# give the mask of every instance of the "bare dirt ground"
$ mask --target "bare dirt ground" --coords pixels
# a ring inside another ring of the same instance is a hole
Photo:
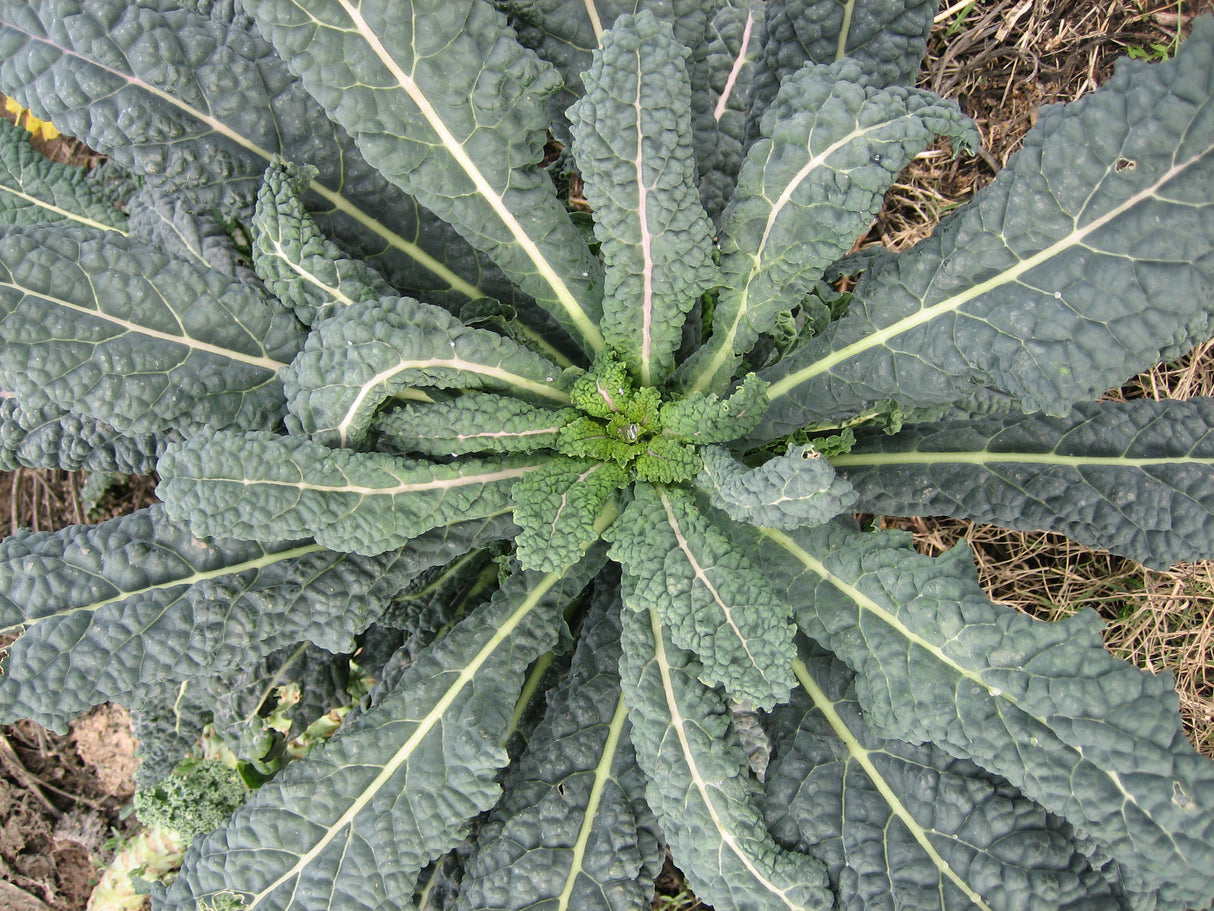
[[[926,152],[897,184],[865,241],[902,249],[926,235],[939,218],[988,182],[1019,146],[1042,104],[1068,101],[1100,85],[1111,73],[1113,60],[1128,53],[1155,59],[1169,54],[1193,15],[1214,9],[1214,0],[943,0],[920,85],[957,100],[980,127],[985,151],[973,159],[954,160],[946,146]],[[915,532],[921,549],[935,553],[965,538],[975,550],[984,582],[994,598],[1047,619],[1094,605],[1110,623],[1107,638],[1111,650],[1154,672],[1175,673],[1188,735],[1199,748],[1214,758],[1214,564],[1184,565],[1165,573],[1151,572],[1129,561],[1084,549],[1052,534],[1017,534],[964,522],[909,518],[895,521]],[[122,711],[103,706],[78,721],[67,735],[56,735],[29,723],[0,729],[0,908],[4,911],[83,911],[100,866],[108,859],[107,841],[132,825],[123,815],[132,791],[133,747]],[[153,481],[145,478],[110,492],[100,511],[85,517],[77,499],[83,478],[63,472],[25,470],[0,476],[0,534],[19,527],[50,529],[127,512],[151,501]],[[1179,397],[1214,393],[1214,356],[1205,345],[1178,364],[1162,366],[1115,393],[1128,396]],[[654,907],[667,911],[707,911],[670,867],[662,874]],[[54,159],[88,166],[96,157],[71,138],[34,142]]]

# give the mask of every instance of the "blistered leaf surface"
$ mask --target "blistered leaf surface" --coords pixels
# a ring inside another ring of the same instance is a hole
[[[518,479],[539,466],[544,460],[462,461],[452,466],[397,459],[385,454],[332,450],[309,440],[266,433],[241,435],[217,433],[200,435],[170,447],[157,466],[162,480],[156,490],[172,514],[200,535],[224,535],[264,541],[308,537],[335,550],[372,555],[397,549],[424,532],[464,520],[502,514],[511,508],[510,489]]]
[[[466,392],[452,401],[407,405],[382,413],[374,419],[373,428],[383,447],[402,452],[413,452],[436,456],[453,455],[477,452],[523,452],[555,447],[560,428],[576,417],[577,412],[570,408],[554,410],[532,405],[514,398],[486,393]]]
[[[193,262],[202,267],[216,270],[244,282],[256,282],[257,278],[240,253],[223,223],[211,212],[199,212],[178,196],[168,193],[153,185],[144,185],[124,203],[130,236],[137,241],[151,244],[168,253]]]
[[[658,386],[672,367],[685,316],[702,293],[717,284],[718,274],[712,259],[712,226],[698,199],[691,135],[691,92],[686,63],[688,51],[677,43],[669,26],[647,13],[621,17],[605,36],[589,70],[582,74],[587,93],[570,109],[575,155],[585,183],[584,194],[595,212],[595,230],[606,266],[602,326],[605,341],[619,352],[643,386]]]
[[[0,350],[0,366],[22,403],[33,409],[48,403],[89,414],[129,433],[205,425],[264,429],[281,420],[283,391],[276,374],[302,345],[301,329],[292,316],[277,309],[261,291],[213,270],[204,269],[111,233],[38,226],[7,231],[0,239],[0,330],[6,344]]]
[[[98,229],[125,233],[125,217],[102,187],[90,181],[86,169],[53,162],[30,146],[28,131],[7,121],[0,123],[0,225],[33,224],[62,220],[77,222]]]
[[[598,268],[553,191],[549,177],[538,166],[545,139],[546,115],[541,100],[560,85],[557,73],[517,43],[503,16],[481,0],[428,0],[413,3],[407,17],[390,0],[365,0],[356,7],[340,0],[253,0],[244,4],[287,62],[302,56],[325,64],[303,67],[302,81],[327,112],[353,134],[363,154],[385,177],[414,194],[421,203],[452,225],[476,248],[487,253],[520,286],[592,350],[603,345],[597,325],[602,292]]]
[[[690,386],[699,391],[718,389],[732,376],[739,355],[750,350],[761,333],[771,330],[779,313],[797,306],[809,287],[864,234],[884,200],[884,194],[905,166],[938,135],[950,136],[959,148],[968,149],[978,144],[976,129],[955,104],[925,91],[896,86],[883,89],[869,81],[858,62],[847,59],[829,66],[808,66],[787,77],[763,120],[759,138],[749,149],[739,173],[736,194],[721,220],[721,269],[724,283],[714,315],[713,337],[682,369]]]
[[[1156,891],[1170,906],[1201,907],[1214,897],[1214,804],[1214,767],[1183,738],[1171,677],[1156,677],[1112,656],[1104,648],[1096,614],[1084,611],[1066,620],[1046,624],[991,602],[977,584],[972,556],[963,546],[935,559],[914,554],[905,537],[890,533],[859,533],[838,525],[787,532],[765,531],[759,551],[768,555],[767,569],[778,589],[797,602],[797,622],[808,635],[832,650],[857,671],[857,694],[870,723],[883,736],[915,742],[931,741],[994,772],[1098,842],[1148,892]]]
[[[5,0],[0,6],[0,85],[97,151],[114,156],[125,168],[159,186],[186,191],[200,206],[249,205],[257,191],[262,174],[275,155],[324,169],[310,185],[309,207],[326,216],[326,224],[367,257],[381,261],[404,288],[452,290],[467,298],[505,292],[499,274],[488,268],[454,232],[368,166],[348,134],[330,120],[265,40],[241,21],[233,22],[174,4],[128,3],[124,0],[92,0],[86,7],[73,0]]]
[[[314,327],[302,351],[282,374],[292,413],[303,431],[330,445],[355,446],[363,442],[378,406],[392,396],[415,387],[466,388],[503,392],[560,406],[570,399],[559,387],[560,370],[544,357],[489,330],[469,328],[441,308],[409,298],[391,297],[348,304]]]
[[[890,911],[907,908],[942,911],[1016,911],[1037,906],[1069,911],[1092,907],[1129,911],[1129,900],[1090,865],[1071,827],[969,761],[956,759],[931,744],[916,745],[877,737],[866,723],[855,694],[852,675],[841,662],[820,650],[795,663],[799,683],[789,704],[778,708],[765,725],[774,747],[764,786],[766,817],[781,844],[811,852],[825,862],[844,911]]]
[[[145,703],[147,689],[240,668],[275,650],[306,639],[334,652],[351,651],[354,637],[386,610],[397,590],[424,569],[507,532],[501,520],[471,521],[432,533],[415,548],[370,558],[332,552],[306,541],[259,545],[227,538],[199,539],[166,517],[161,505],[94,526],[73,526],[58,532],[21,533],[0,544],[0,629],[24,632],[10,647],[0,686],[8,718],[29,717],[60,729],[90,706],[110,700],[128,706]],[[131,565],[131,554],[140,554],[138,565]]]
[[[704,468],[696,479],[696,486],[708,494],[710,502],[736,521],[779,528],[821,524],[848,510],[855,501],[855,493],[847,481],[837,477],[831,463],[820,456],[810,447],[793,447],[786,454],[773,458],[758,468],[749,469],[721,447],[711,446],[701,451]]]
[[[719,685],[740,701],[766,708],[786,698],[792,683],[790,665],[795,653],[789,609],[768,585],[761,570],[733,547],[725,533],[699,512],[690,494],[683,489],[637,484],[634,499],[608,533],[613,545],[610,555],[623,566],[623,599],[635,611],[657,610],[677,647],[693,651],[699,659],[701,679],[710,686]]]
[[[267,169],[264,183],[259,191],[252,225],[254,266],[267,288],[279,301],[291,307],[303,324],[311,326],[332,310],[354,303],[390,295],[393,291],[382,276],[363,261],[346,257],[320,230],[304,206],[303,197],[309,182],[317,175],[314,167],[301,167],[277,161]]]
[[[657,817],[663,833],[696,895],[720,911],[825,911],[834,906],[823,865],[812,857],[779,848],[769,833],[759,807],[757,787],[749,773],[745,751],[730,722],[730,710],[719,692],[703,686],[700,667],[694,656],[674,645],[654,608],[623,611],[621,678],[630,714],[637,759],[648,778],[647,799]]]
[[[49,404],[36,409],[23,409],[15,397],[0,396],[0,470],[13,472],[18,466],[104,473],[150,474],[168,442],[177,437],[177,433],[129,435],[120,433],[112,426]]]
[[[561,577],[519,573],[494,597],[428,650],[406,671],[396,690],[359,718],[357,725],[262,786],[225,826],[191,848],[180,873],[161,900],[164,911],[194,911],[196,904],[226,894],[241,897],[245,908],[325,911],[339,907],[379,907],[411,894],[419,872],[430,861],[460,842],[465,820],[493,806],[501,791],[495,775],[509,759],[499,744],[509,722],[512,702],[527,664],[556,643],[562,611],[587,580],[584,573]],[[267,853],[267,842],[279,847]]]
[[[627,485],[628,475],[624,468],[615,463],[556,456],[518,482],[514,490],[514,522],[522,529],[516,540],[518,559],[527,568],[555,571],[573,564],[598,538],[596,523],[603,509],[616,490]]]
[[[690,75],[692,90],[692,138],[695,151],[701,199],[709,216],[716,224],[735,191],[737,175],[749,143],[747,137],[747,114],[751,101],[755,59],[762,25],[763,9],[759,0],[734,0],[719,5],[701,43],[691,45]]]
[[[847,315],[789,359],[764,371],[773,405],[755,436],[770,440],[804,424],[854,416],[872,403],[895,399],[905,407],[927,407],[968,400],[976,388],[1005,399],[1005,407],[1061,415],[1154,364],[1178,356],[1211,334],[1209,301],[1214,294],[1214,206],[1206,189],[1214,172],[1214,21],[1201,18],[1175,58],[1155,66],[1125,60],[1101,89],[1066,106],[1047,106],[1009,168],[930,238],[900,256],[881,261],[858,286]]]
[[[877,85],[914,84],[938,6],[937,0],[767,0],[763,46],[756,76],[756,101],[753,112],[756,117],[764,111],[784,78],[808,62],[829,64],[845,56],[856,60],[867,78]]]
[[[1214,480],[1214,400],[1200,397],[1189,400],[1080,403],[1067,417],[1016,416],[909,426],[893,437],[872,437],[834,461],[859,494],[859,511],[882,514],[951,515],[1020,530],[1052,529],[1089,546],[1107,548],[1153,566],[1166,567],[1178,561],[1203,559],[1214,550],[1214,502],[1209,491]]]
[[[528,740],[527,748],[504,782],[504,797],[478,834],[476,849],[468,864],[457,908],[467,911],[517,911],[542,907],[562,911],[633,911],[649,904],[654,890],[653,877],[661,862],[661,839],[644,796],[645,780],[634,758],[627,713],[619,683],[620,636],[618,591],[609,585],[606,592],[596,590],[595,606],[586,620],[568,677],[549,697],[545,715]]]

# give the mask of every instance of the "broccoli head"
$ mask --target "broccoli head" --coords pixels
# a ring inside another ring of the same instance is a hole
[[[241,806],[249,793],[237,772],[215,760],[199,760],[183,763],[172,773],[152,786],[138,790],[133,801],[140,822],[150,828],[158,827],[176,833],[186,845],[199,835],[209,833],[223,824],[234,811]]]

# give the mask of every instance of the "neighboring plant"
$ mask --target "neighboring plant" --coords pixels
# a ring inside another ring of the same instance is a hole
[[[134,808],[141,822],[147,827],[167,830],[185,844],[218,828],[242,805],[248,795],[248,791],[235,770],[216,760],[186,760],[169,775],[153,784],[137,790],[134,801]]]
[[[141,911],[153,884],[170,880],[182,861],[185,850],[191,841],[221,826],[250,794],[236,771],[217,760],[191,758],[181,762],[177,769],[158,781],[137,790],[134,800],[134,809],[143,827],[132,836],[121,841],[90,896],[89,911]]]
[[[172,767],[208,721],[268,779],[228,821],[190,846],[180,875],[154,899],[158,909],[647,908],[666,844],[698,897],[716,909],[1186,909],[1214,900],[1214,767],[1183,739],[1170,682],[1111,658],[1092,611],[1048,625],[989,602],[963,546],[934,559],[915,553],[906,535],[860,529],[852,513],[957,514],[1018,528],[1049,528],[1158,566],[1214,554],[1214,401],[1095,403],[1104,390],[1214,334],[1214,21],[1200,19],[1172,61],[1124,64],[1101,90],[1066,107],[1046,107],[1008,170],[910,252],[848,255],[901,169],[938,134],[967,150],[978,138],[956,105],[910,86],[937,6],[932,2],[607,3],[458,0],[0,1],[0,87],[141,180],[118,212],[93,182],[13,154],[6,186],[19,189],[0,240],[0,379],[8,391],[2,441],[10,462],[158,474],[163,504],[97,526],[13,535],[0,552],[0,627],[17,632],[0,685],[3,721],[25,716],[60,729],[87,706],[112,699],[134,709],[149,777]],[[289,683],[316,712],[341,703],[353,659],[377,684],[328,742],[280,768],[260,712]],[[567,210],[542,162],[586,197],[594,222]],[[849,298],[830,283],[859,273]]]

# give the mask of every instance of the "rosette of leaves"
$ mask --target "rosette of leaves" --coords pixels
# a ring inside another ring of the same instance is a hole
[[[1101,90],[1066,107],[1046,108],[1007,172],[909,252],[844,260],[902,168],[939,134],[964,151],[977,136],[955,104],[910,86],[936,6],[930,2],[642,3],[290,0],[228,2],[1,0],[0,88],[140,178],[121,211],[97,205],[87,180],[16,157],[3,182],[20,209],[0,236],[0,351],[5,449],[14,465],[58,460],[159,472],[162,505],[93,527],[13,535],[0,552],[0,626],[15,634],[0,683],[2,714],[60,726],[105,699],[132,706],[159,766],[218,710],[227,682],[286,650],[357,661],[375,685],[330,741],[272,773],[222,828],[196,840],[156,908],[645,909],[665,845],[699,897],[717,909],[1201,909],[1214,898],[1214,767],[1183,740],[1172,685],[1111,658],[1092,612],[1047,625],[989,602],[964,547],[931,560],[898,533],[859,530],[851,512],[946,513],[1051,530],[1158,565],[1214,554],[1214,401],[1096,403],[1104,389],[1209,337],[1214,274],[1214,22],[1200,18],[1173,61],[1124,64]],[[548,134],[566,137],[594,219],[590,238],[542,168]],[[772,764],[764,778],[752,772],[732,708],[759,711]],[[843,270],[862,271],[846,308],[824,282]]]

